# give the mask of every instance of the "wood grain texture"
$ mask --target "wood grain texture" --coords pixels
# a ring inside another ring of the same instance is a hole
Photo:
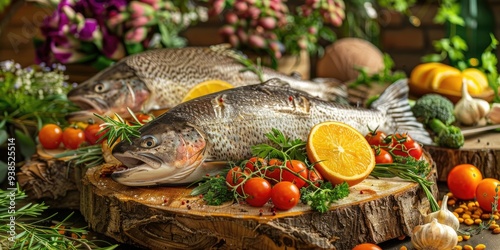
[[[464,145],[461,149],[451,149],[432,146],[424,146],[426,150],[430,153],[437,166],[438,176],[438,181],[446,181],[448,173],[454,166],[467,163],[475,166],[482,171],[481,172],[485,178],[488,177],[498,179],[500,179],[500,133],[493,132],[489,132],[467,138]]]
[[[307,205],[300,204],[290,211],[279,211],[273,216],[270,203],[262,208],[255,208],[244,204],[225,204],[221,206],[206,206],[199,197],[189,196],[191,189],[184,187],[127,187],[119,184],[101,174],[100,167],[89,169],[84,179],[80,210],[86,219],[91,229],[122,242],[150,249],[282,249],[286,248],[307,249],[350,249],[355,245],[362,242],[374,242],[378,243],[404,235],[409,235],[414,226],[422,223],[423,215],[429,212],[429,203],[423,192],[417,184],[396,179],[378,179],[370,178],[350,188],[350,196],[339,201],[326,213],[313,212]],[[432,172],[427,178],[433,182],[436,178],[436,171]],[[437,195],[437,186],[433,185],[432,192]],[[261,209],[263,214],[259,215]]]

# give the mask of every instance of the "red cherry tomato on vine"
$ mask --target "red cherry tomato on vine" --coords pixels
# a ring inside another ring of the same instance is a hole
[[[373,148],[373,152],[374,150],[376,164],[393,163],[393,158],[391,154],[387,151],[385,149],[379,148]]]
[[[237,193],[241,195],[243,194],[242,190],[242,185],[238,185],[241,183],[246,179],[245,175],[249,175],[251,173],[246,168],[244,173],[241,168],[242,167],[236,166],[229,170],[229,171],[226,176],[226,182],[230,189],[232,189],[236,188]]]
[[[245,167],[249,169],[249,170],[253,172],[256,170],[258,170],[266,166],[267,166],[267,162],[264,158],[256,157],[252,157],[246,162]]]
[[[322,181],[323,181],[323,178],[319,171],[315,168],[313,167],[308,170],[308,180],[314,183],[314,185],[319,187],[320,186]],[[307,183],[303,186],[307,187],[308,185],[308,183]]]
[[[423,153],[423,151],[422,147],[418,142],[413,140],[409,135],[405,133],[401,134],[400,133],[396,133],[391,136],[392,140],[391,149],[390,149],[393,154],[405,157],[409,157],[410,156],[416,159],[420,159]]]
[[[91,145],[95,145],[102,136],[104,136],[105,132],[100,132],[101,128],[99,125],[100,124],[90,124],[84,129],[84,133],[86,141]]]
[[[301,161],[297,160],[290,160],[285,163],[287,164],[286,165],[287,169],[282,171],[281,176],[282,177],[280,181],[288,181],[294,183],[299,189],[303,187],[303,186],[307,183],[295,174],[298,174],[305,179],[309,178],[308,177],[308,169],[305,163]]]
[[[276,208],[282,210],[288,210],[294,207],[299,202],[300,198],[300,191],[298,187],[294,184],[287,181],[283,181],[278,183],[272,188],[271,193],[271,200]]]
[[[45,124],[40,130],[38,136],[39,141],[42,146],[46,149],[57,149],[62,141],[63,132],[61,128],[58,125],[54,124]]]
[[[69,127],[63,130],[62,141],[64,145],[67,149],[77,149],[82,144],[85,142],[85,137],[84,133],[82,129],[71,127]]]
[[[247,196],[245,200],[249,205],[256,207],[261,207],[269,201],[271,197],[271,185],[268,181],[263,178],[259,177],[252,177],[246,181],[243,185],[243,190],[246,196]]]
[[[281,160],[274,158],[273,158],[268,161],[268,166],[265,172],[265,176],[273,183],[275,183],[279,182],[281,178],[280,179],[281,174],[281,170],[279,166],[283,166],[283,162]]]
[[[387,135],[383,132],[378,130],[372,131],[370,130],[368,134],[365,135],[365,139],[367,140],[370,145],[378,146],[387,144],[384,140],[386,139]]]
[[[374,244],[370,243],[363,243],[358,245],[357,245],[351,250],[382,250],[382,248]]]

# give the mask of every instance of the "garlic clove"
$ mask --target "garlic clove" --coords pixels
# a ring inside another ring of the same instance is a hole
[[[451,227],[455,230],[458,230],[460,224],[458,219],[452,212],[448,210],[447,205],[448,197],[446,194],[443,198],[441,208],[440,210],[429,214],[424,218],[424,222],[426,223],[430,223],[433,219],[437,219],[438,222],[442,224],[447,225]]]
[[[472,125],[477,124],[480,120],[486,116],[490,109],[489,103],[485,100],[474,98],[468,93],[467,86],[467,82],[463,80],[462,85],[462,97],[456,104],[454,108],[454,113],[457,119],[457,121],[464,125]]]
[[[500,103],[493,103],[491,108],[487,115],[488,121],[493,124],[500,124]]]

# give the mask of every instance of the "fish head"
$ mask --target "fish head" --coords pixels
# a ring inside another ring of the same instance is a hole
[[[88,80],[80,84],[68,93],[68,99],[82,109],[69,115],[69,120],[73,117],[85,117],[89,116],[93,117],[93,112],[101,115],[108,114],[118,114],[123,117],[127,117],[130,115],[127,108],[135,112],[140,111],[150,97],[150,92],[145,83],[135,74],[133,69],[122,63],[104,70]]]
[[[158,122],[155,120],[143,126],[140,130],[141,136],[131,140],[131,143],[127,141],[121,141],[113,149],[112,154],[128,168],[113,173],[112,178],[119,183],[129,186],[172,185],[190,183],[200,179],[197,169],[201,166],[205,158],[207,143],[205,134],[197,127],[186,122],[166,124]]]

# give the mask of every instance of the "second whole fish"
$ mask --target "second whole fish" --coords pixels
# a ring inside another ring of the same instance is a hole
[[[408,86],[404,79],[389,86],[373,104],[374,109],[363,109],[325,101],[289,87],[287,83],[279,79],[272,79],[264,83],[240,87],[201,97],[178,105],[139,129],[140,137],[132,139],[132,143],[121,141],[113,150],[113,155],[127,167],[127,169],[113,173],[112,178],[122,184],[130,186],[173,185],[192,183],[200,179],[207,174],[217,173],[230,161],[236,162],[251,157],[251,146],[269,142],[265,135],[275,127],[291,138],[306,140],[310,130],[315,124],[326,121],[339,121],[350,125],[365,135],[369,128],[378,128],[386,133],[407,132],[416,140],[426,144],[432,143],[426,130],[414,117],[407,100]]]
[[[83,110],[71,116],[92,116],[92,113],[105,114],[111,114],[116,113],[122,116],[128,116],[127,107],[136,112],[147,112],[154,110],[171,108],[180,103],[190,89],[199,83],[209,80],[221,80],[229,83],[236,87],[245,85],[256,84],[263,82],[256,73],[245,69],[244,65],[234,58],[244,56],[223,45],[208,47],[190,47],[174,49],[163,49],[151,50],[129,56],[125,58],[82,83],[68,93],[68,98]],[[283,74],[269,68],[262,67],[263,79],[279,78],[288,82],[292,88],[301,90],[325,100],[335,101],[340,97],[345,98],[347,95],[345,90],[338,86],[338,82],[316,82],[303,80]]]

